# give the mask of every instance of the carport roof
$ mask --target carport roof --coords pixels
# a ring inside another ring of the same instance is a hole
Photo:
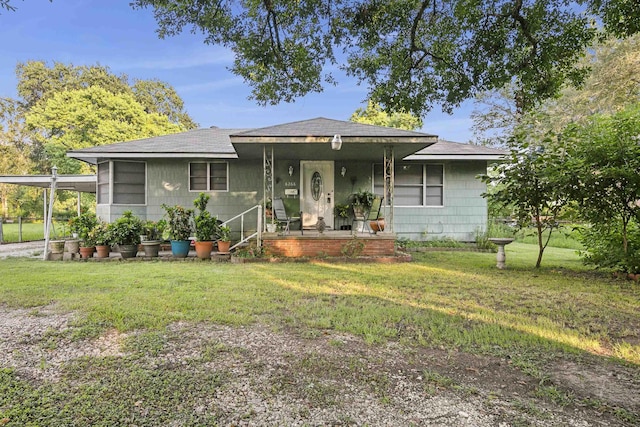
[[[56,182],[56,189],[88,193],[96,193],[96,175],[57,175]],[[0,175],[0,183],[9,184],[21,185],[44,188],[50,188],[51,184],[51,175],[30,175],[26,176],[10,175]]]

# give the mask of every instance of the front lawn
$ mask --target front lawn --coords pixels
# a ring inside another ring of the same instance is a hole
[[[547,248],[542,269],[533,269],[538,247],[514,242],[506,247],[508,270],[498,270],[494,253],[462,252],[416,252],[412,263],[390,264],[356,264],[320,260],[310,263],[231,264],[200,262],[48,262],[26,259],[0,259],[0,307],[5,313],[0,327],[0,425],[186,425],[439,425],[597,425],[623,426],[640,424],[640,285],[583,267],[573,249]]]
[[[146,262],[130,263],[59,263],[16,259],[0,261],[3,276],[12,278],[0,285],[0,303],[10,306],[33,307],[55,303],[63,310],[78,310],[86,314],[86,326],[114,327],[121,331],[143,328],[161,328],[172,322],[184,320],[240,325],[259,321],[318,330],[331,329],[357,334],[372,343],[396,339],[426,346],[441,345],[473,351],[524,351],[545,354],[549,352],[584,352],[617,357],[628,362],[640,364],[638,341],[640,328],[639,289],[636,283],[613,279],[609,274],[595,272],[582,266],[572,250],[548,248],[542,270],[531,269],[536,246],[516,243],[507,246],[507,270],[501,271],[494,267],[495,254],[448,252],[415,254],[415,261],[409,264],[347,264],[323,262],[232,265],[222,264]]]

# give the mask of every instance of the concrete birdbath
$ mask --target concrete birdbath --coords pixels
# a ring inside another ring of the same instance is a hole
[[[506,268],[506,256],[504,246],[509,244],[516,239],[510,238],[490,238],[487,239],[498,246],[498,251],[496,256],[497,262],[496,267],[500,269]]]

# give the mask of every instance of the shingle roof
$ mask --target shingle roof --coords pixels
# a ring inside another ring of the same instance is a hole
[[[437,143],[418,151],[412,155],[407,157],[406,160],[424,160],[426,159],[451,157],[460,158],[467,157],[495,159],[507,154],[507,150],[488,147],[480,145],[448,141],[439,138]]]
[[[70,151],[70,154],[83,153],[101,154],[120,153],[185,153],[230,154],[236,154],[230,141],[230,134],[243,131],[243,129],[233,129],[205,128],[190,131],[142,139]]]
[[[331,137],[338,133],[343,137],[382,137],[387,138],[392,137],[435,137],[432,135],[413,131],[356,123],[348,121],[342,121],[320,117],[312,119],[288,123],[245,131],[234,134],[234,136],[245,137],[304,137],[308,136],[321,137]]]

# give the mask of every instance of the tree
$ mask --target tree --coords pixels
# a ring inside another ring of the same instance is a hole
[[[135,97],[136,101],[143,106],[147,113],[156,113],[166,116],[171,123],[180,124],[186,130],[193,129],[198,126],[184,110],[184,103],[173,87],[167,83],[156,79],[147,80],[135,79],[133,84],[129,84],[129,78],[126,74],[116,75],[108,67],[99,65],[85,65],[77,66],[56,62],[50,66],[42,61],[28,61],[17,65],[16,72],[18,79],[17,91],[23,108],[29,110],[41,102],[45,102],[49,97],[58,92],[85,89],[92,87],[100,87],[113,94],[129,94]]]
[[[393,111],[407,111],[421,117],[439,102],[447,112],[480,91],[498,89],[513,82],[519,89],[522,111],[556,94],[565,82],[581,83],[586,70],[574,65],[599,33],[584,9],[603,21],[604,30],[619,35],[630,35],[638,32],[640,13],[638,3],[627,0],[579,0],[575,2],[560,0],[452,0],[440,2],[433,0],[412,0],[387,2],[376,0],[303,0],[294,2],[282,0],[246,1],[223,0],[215,2],[164,0],[133,0],[133,8],[153,7],[160,37],[174,36],[186,28],[206,34],[205,42],[229,47],[236,54],[232,70],[252,86],[252,98],[262,104],[292,101],[311,92],[320,92],[325,84],[336,84],[335,76],[329,70],[337,64],[348,73],[369,84],[369,99]]]
[[[607,262],[616,257],[615,263],[625,268],[640,269],[640,239],[634,242],[635,246],[632,251],[630,234],[636,234],[640,223],[640,102],[612,115],[597,115],[592,117],[583,125],[572,125],[565,135],[567,152],[565,167],[568,184],[566,187],[572,196],[579,204],[581,217],[591,224],[596,233],[589,237],[588,243],[595,248],[609,245],[611,241],[619,241],[620,247],[607,249],[610,253]]]
[[[535,227],[537,236],[539,251],[535,267],[540,268],[544,252],[550,240],[553,231],[557,226],[558,216],[570,200],[561,183],[564,175],[563,169],[564,157],[562,152],[549,150],[550,141],[537,145],[532,145],[522,140],[524,131],[516,134],[511,142],[512,146],[508,160],[498,165],[494,173],[481,176],[484,182],[490,185],[494,189],[482,195],[495,204],[511,208],[516,216],[518,228],[528,227],[531,223]],[[547,135],[548,140],[554,139],[554,135]],[[545,239],[543,234],[548,231],[548,235]]]
[[[589,73],[580,89],[566,85],[557,97],[545,101],[534,111],[529,111],[522,115],[517,112],[515,103],[516,88],[510,84],[497,91],[483,92],[477,96],[472,114],[474,135],[478,143],[490,145],[504,145],[504,141],[512,134],[517,124],[523,122],[535,123],[534,129],[559,133],[571,122],[584,123],[592,114],[605,114],[617,112],[629,105],[640,101],[640,78],[636,75],[640,65],[640,33],[623,40],[611,38],[595,44],[579,62],[581,67],[589,67]]]
[[[382,126],[408,130],[415,130],[421,128],[423,123],[421,119],[409,113],[401,112],[387,112],[382,109],[379,104],[369,101],[366,108],[367,109],[359,108],[354,112],[350,118],[352,122]]]
[[[184,103],[173,87],[166,83],[156,79],[148,80],[143,80],[135,79],[132,90],[138,103],[142,105],[146,113],[157,113],[167,117],[171,123],[180,124],[185,130],[194,129],[198,126],[188,114],[184,110]]]
[[[44,102],[39,103],[26,114],[26,122],[30,129],[35,130],[35,139],[44,146],[50,162],[55,163],[61,173],[79,173],[81,162],[66,157],[66,152],[70,150],[102,145],[120,141],[124,141],[173,133],[182,130],[180,126],[170,122],[166,116],[156,113],[147,113],[130,93],[113,94],[98,86],[93,86],[86,89],[64,91],[55,93]]]
[[[19,105],[11,99],[5,98],[0,98],[0,174],[26,174],[31,170],[32,164],[30,160],[30,149],[28,136],[24,131],[24,127],[21,118],[21,110]],[[7,216],[10,214],[9,205],[9,201],[13,199],[19,190],[16,186],[7,184],[0,184],[0,211],[3,216]]]

